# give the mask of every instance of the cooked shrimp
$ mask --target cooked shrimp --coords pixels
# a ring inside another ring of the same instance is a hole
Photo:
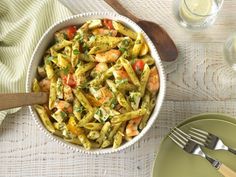
[[[107,35],[115,37],[117,35],[117,31],[116,30],[112,30],[101,28],[97,28],[92,31],[93,35]]]
[[[40,81],[39,84],[40,87],[43,92],[49,92],[50,88],[50,83],[51,83],[49,79],[44,79]]]
[[[147,89],[154,95],[156,94],[159,89],[160,85],[158,72],[156,67],[152,67],[154,68],[151,68],[149,77],[147,85]]]
[[[139,134],[138,127],[138,126],[141,121],[142,117],[136,117],[138,118],[131,119],[128,123],[126,129],[126,135],[129,137],[135,136]]]
[[[108,70],[108,65],[105,63],[98,63],[92,71],[91,74],[92,77],[96,77],[97,75],[102,73]]]
[[[111,50],[104,52],[96,54],[95,59],[97,62],[102,62],[107,63],[114,62],[120,57],[121,53],[119,50],[111,49]]]
[[[128,79],[126,80],[130,81],[130,78],[125,70],[123,68],[119,70],[115,70],[113,73],[114,76],[116,80],[121,80]]]
[[[98,101],[102,104],[110,100],[113,96],[112,92],[106,87],[103,87],[98,90],[99,96]]]
[[[73,112],[72,105],[69,103],[65,101],[59,100],[61,101],[56,102],[56,106],[58,110],[59,109],[69,113],[72,113]]]

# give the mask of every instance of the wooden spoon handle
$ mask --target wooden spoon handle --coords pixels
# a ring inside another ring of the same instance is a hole
[[[44,92],[38,92],[36,93],[16,93],[4,94],[0,94],[0,111],[3,110],[24,106],[30,105],[39,104],[47,103],[48,99],[48,94]]]
[[[139,22],[137,21],[141,20],[132,14],[127,10],[116,0],[106,0],[104,1],[108,4],[120,14],[129,18],[135,22]]]
[[[218,170],[224,177],[236,177],[236,172],[235,172],[231,169],[225,165],[223,164],[222,163]]]

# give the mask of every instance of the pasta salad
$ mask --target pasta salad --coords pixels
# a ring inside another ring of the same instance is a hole
[[[116,21],[107,19],[97,19],[88,21],[81,26],[71,26],[56,32],[51,46],[45,52],[42,64],[38,68],[38,76],[34,79],[33,88],[33,92],[49,92],[49,98],[48,104],[42,105],[36,105],[35,108],[44,125],[49,132],[61,137],[66,141],[83,146],[85,149],[110,147],[117,148],[127,141],[138,135],[146,125],[155,105],[156,99],[160,85],[158,71],[153,58],[151,57],[149,49],[141,33],[135,32],[124,25]]]

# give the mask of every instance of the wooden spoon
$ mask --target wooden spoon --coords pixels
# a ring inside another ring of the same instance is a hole
[[[12,108],[20,107],[25,106],[37,104],[41,104],[49,102],[48,101],[48,93],[44,92],[38,92],[36,93],[5,93],[0,94],[0,111]]]
[[[106,4],[107,3],[120,14],[125,16],[129,18],[138,24],[147,34],[149,36],[156,47],[162,61],[172,61],[176,59],[178,55],[178,52],[176,47],[173,41],[167,33],[162,27],[155,23],[148,21],[142,20],[138,18],[132,14],[124,8],[122,6],[117,0],[105,0]]]

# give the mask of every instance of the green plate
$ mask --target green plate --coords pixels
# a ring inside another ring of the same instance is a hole
[[[159,149],[158,155],[155,161],[153,171],[153,177],[222,177],[206,160],[200,157],[191,155],[185,152],[181,149],[168,138],[166,137],[163,141]],[[225,115],[213,114],[203,114],[205,115],[196,116],[191,118],[191,121],[188,120],[180,124],[179,126],[182,130],[186,130],[193,126],[199,128],[207,130],[217,135],[224,140],[225,144],[229,145],[232,147],[236,147],[235,134],[236,136],[236,128],[235,119],[231,117]],[[203,150],[208,154],[224,163],[231,168],[236,171],[236,156],[228,152],[224,151],[215,151],[209,150],[204,148]]]
[[[227,114],[213,113],[202,113],[204,114],[199,114],[191,117],[187,119],[186,119],[179,124],[178,127],[179,127],[190,122],[198,120],[207,119],[214,119],[228,121],[228,122],[236,124],[236,118],[231,116]]]

